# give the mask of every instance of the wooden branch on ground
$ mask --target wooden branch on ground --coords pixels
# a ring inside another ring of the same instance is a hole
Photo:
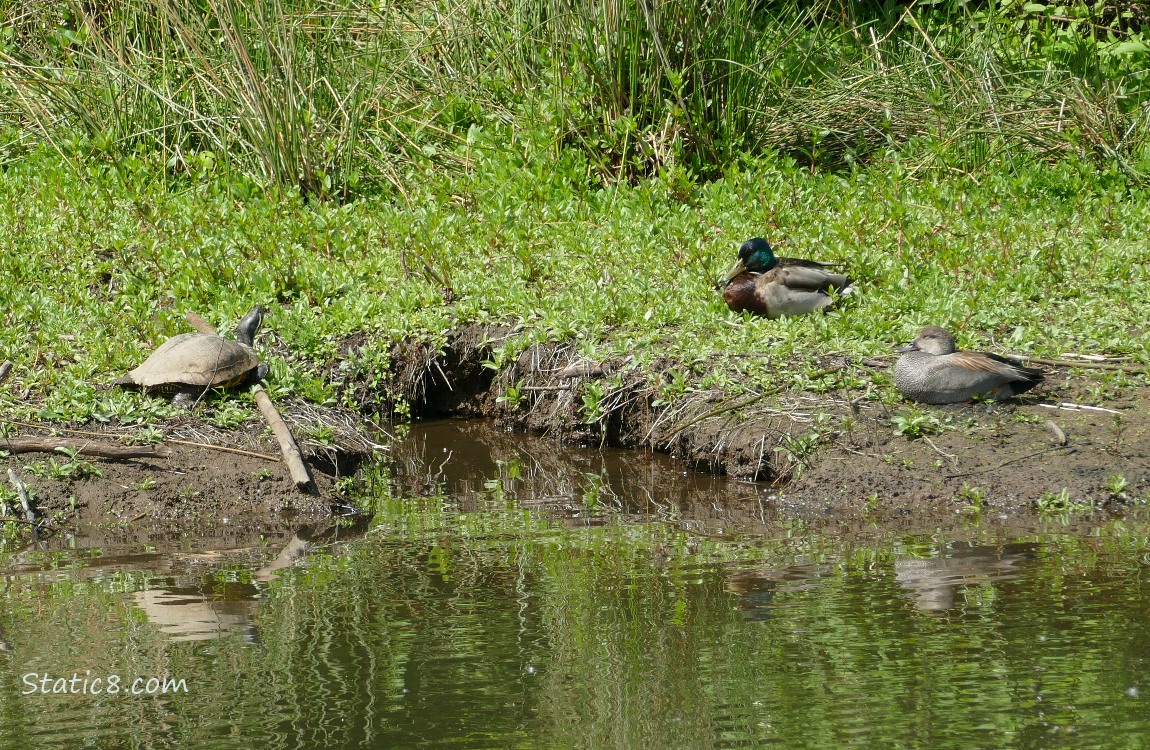
[[[1067,454],[1076,452],[1075,448],[1067,448],[1061,445],[1056,445],[1051,447],[1018,457],[1013,458],[1002,461],[992,466],[974,469],[969,471],[945,475],[945,479],[954,479],[994,471],[1010,464],[1029,459],[1057,450],[1066,450]]]
[[[167,438],[166,442],[176,444],[247,456],[271,462],[281,462],[281,458],[277,456],[232,447],[172,438]]]
[[[1120,414],[1122,412],[1107,408],[1068,402],[1060,402],[1056,404],[1037,404],[1037,406],[1044,408],[1056,409],[1093,411],[1111,414]]]
[[[294,438],[263,387],[258,383],[252,386],[251,391],[262,415],[268,423],[276,437],[293,481],[301,489],[310,485],[312,480]],[[194,312],[187,312],[185,318],[198,332],[218,335],[215,329]]]
[[[173,438],[164,438],[164,444],[182,445],[248,456],[271,462],[281,462],[281,458],[277,456],[226,446]],[[81,435],[94,438],[117,437],[117,433],[107,433],[61,428],[55,428],[62,432],[73,435]],[[35,429],[40,429],[44,425],[16,420],[11,420],[9,424]],[[166,448],[159,446],[155,455],[159,457],[168,457],[170,452]],[[116,456],[126,458],[129,456]],[[140,457],[149,457],[150,455]],[[90,455],[98,455],[94,453]]]
[[[194,327],[197,332],[214,335],[218,335],[217,331],[197,314],[189,311],[185,314],[186,321]]]
[[[59,452],[61,448],[79,455],[116,459],[153,458],[165,458],[170,456],[171,450],[163,446],[130,446],[56,437],[12,437],[0,439],[0,449],[15,454],[35,452],[43,452],[48,453]]]
[[[1064,446],[1068,444],[1068,439],[1061,427],[1051,420],[1047,420],[1045,424],[1048,429],[1052,432],[1055,445],[1060,446]]]
[[[1012,354],[1006,354],[1006,358],[1025,364],[1034,363],[1054,367],[1109,370],[1137,374],[1147,372],[1147,366],[1119,364],[1112,360],[1104,361],[1092,358],[1091,355],[1074,355],[1083,359],[1050,359]]]
[[[37,519],[31,504],[30,498],[26,487],[14,468],[8,468],[8,475],[17,492],[19,499],[24,511],[26,521],[30,523],[35,523]]]
[[[279,414],[266,391],[260,384],[256,384],[251,387],[251,392],[262,414],[272,429],[277,439],[292,478],[298,488],[306,487],[311,483],[311,479],[301,454],[288,427]]]
[[[36,525],[38,522],[34,520],[31,521],[24,519],[12,517],[0,517],[0,523],[13,523],[27,525]]]

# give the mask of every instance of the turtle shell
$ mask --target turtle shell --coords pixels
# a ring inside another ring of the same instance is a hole
[[[154,351],[145,362],[114,382],[115,385],[148,388],[178,388],[182,386],[224,387],[238,384],[247,378],[259,365],[259,359],[253,349],[241,343],[212,334],[186,333],[171,338]]]

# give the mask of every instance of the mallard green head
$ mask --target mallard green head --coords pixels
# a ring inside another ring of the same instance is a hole
[[[764,273],[771,270],[777,265],[778,261],[766,239],[756,237],[742,243],[738,252],[738,259],[732,268],[723,279],[723,283],[728,283],[741,274],[745,272]]]

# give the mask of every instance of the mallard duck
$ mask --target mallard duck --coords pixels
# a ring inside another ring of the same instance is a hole
[[[840,297],[853,293],[852,281],[847,275],[828,272],[829,264],[808,260],[777,257],[766,240],[757,237],[746,241],[739,247],[738,260],[722,281],[724,299],[731,310],[738,312],[745,310],[773,319],[783,316],[801,315],[828,308],[835,300],[830,293],[833,289]]]
[[[1010,398],[1028,390],[1042,382],[1043,376],[1039,370],[1022,366],[1008,359],[989,353],[958,350],[953,336],[945,329],[935,326],[923,327],[911,343],[897,350],[904,353],[897,361],[895,367],[895,384],[907,398],[930,404],[942,404],[968,401],[977,395],[997,399]]]

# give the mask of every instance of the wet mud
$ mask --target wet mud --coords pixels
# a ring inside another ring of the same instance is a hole
[[[292,427],[313,481],[308,487],[297,488],[281,458],[279,448],[262,421],[251,420],[235,430],[212,428],[193,413],[165,425],[161,456],[125,459],[37,452],[13,454],[1,460],[5,470],[14,470],[31,493],[33,507],[44,531],[74,524],[116,530],[150,540],[152,534],[271,535],[288,533],[304,524],[320,522],[349,513],[349,481],[385,447],[385,437],[359,415],[298,404],[280,405],[281,414]],[[75,445],[117,446],[140,432],[138,428],[84,425],[71,429],[22,426],[18,437],[66,437]],[[329,426],[322,442],[307,437],[306,429],[318,420]],[[13,503],[8,512],[23,517],[23,511]]]

